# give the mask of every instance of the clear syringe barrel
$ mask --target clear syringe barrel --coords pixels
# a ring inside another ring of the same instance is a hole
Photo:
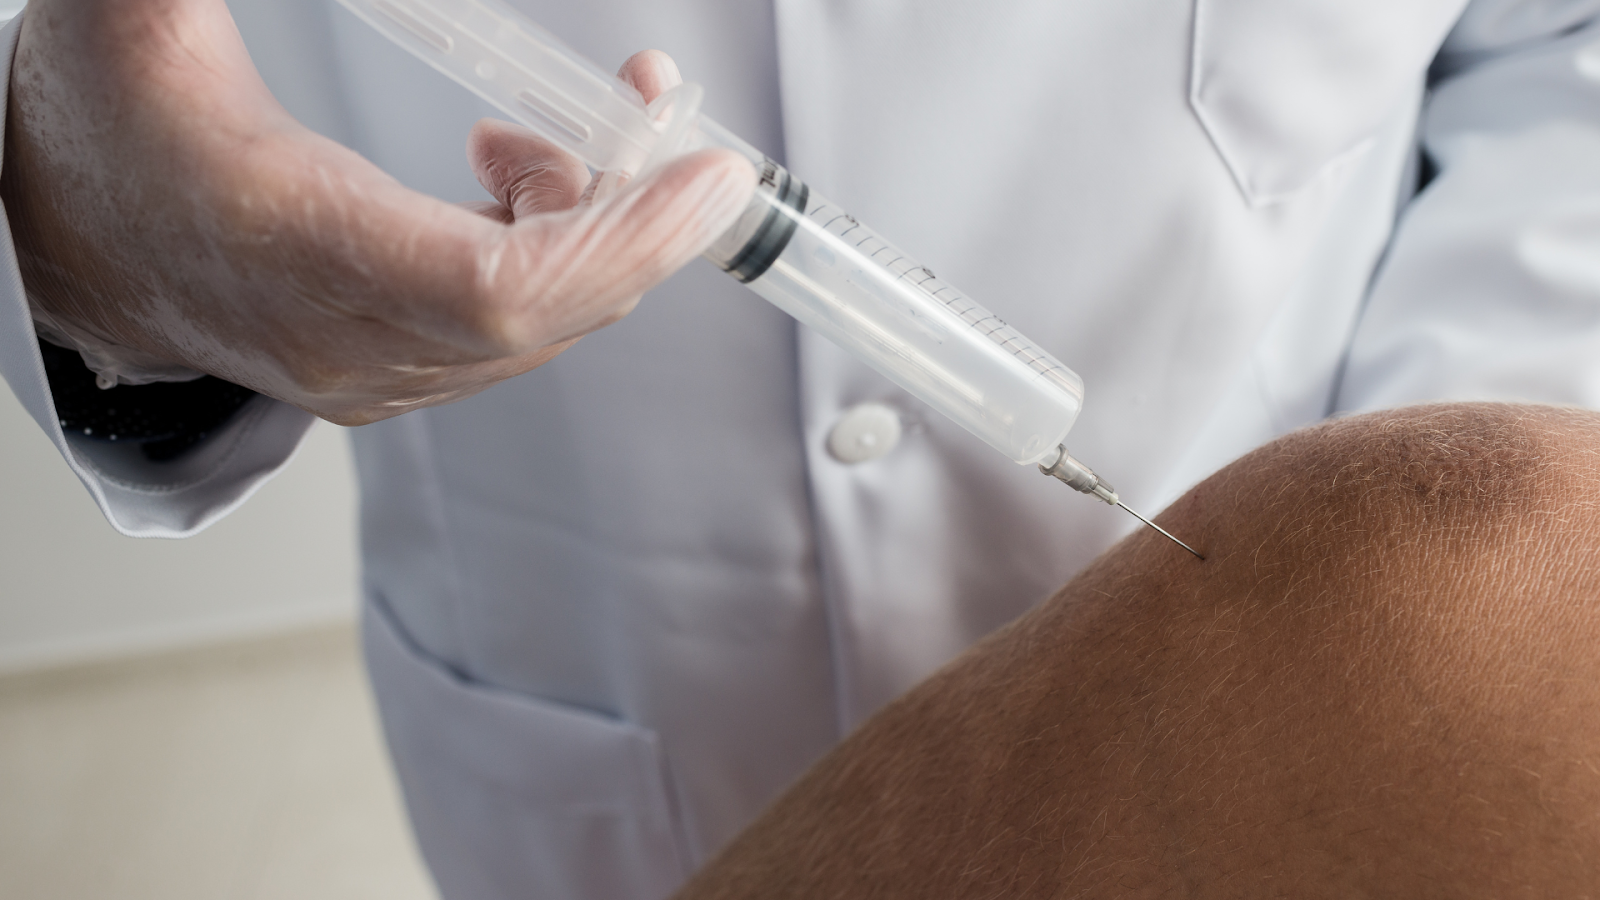
[[[699,114],[700,88],[686,84],[647,107],[636,90],[593,65],[501,0],[339,0],[346,7],[403,48],[598,170],[636,175],[686,152],[713,146],[735,149],[756,164],[762,178],[746,211],[705,255],[761,296],[820,333],[1018,463],[1038,463],[1057,451],[1081,409],[1084,388],[1078,376],[1030,341],[727,130]]]
[[[1000,319],[768,159],[762,161],[758,191],[741,219],[705,255],[767,300],[848,351],[913,395],[1021,465],[1039,462],[1060,446],[1082,408],[1082,379]]]

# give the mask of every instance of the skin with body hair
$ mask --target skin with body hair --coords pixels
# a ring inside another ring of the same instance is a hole
[[[1193,537],[1209,559],[1200,563],[1156,535],[1139,531],[1112,549],[1054,597],[882,711],[818,765],[678,895],[681,900],[807,898],[1507,898],[1594,897],[1600,890],[1600,423],[1595,413],[1542,407],[1470,405],[1421,407],[1338,420],[1277,440],[1208,479],[1159,517],[1174,532]]]
[[[642,293],[703,251],[745,207],[756,179],[748,160],[723,150],[693,153],[593,203],[585,167],[530,132],[504,124],[482,124],[470,139],[469,161],[498,203],[465,209],[409,190],[354,153],[301,127],[276,101],[256,73],[223,0],[33,0],[27,8],[14,61],[0,186],[30,298],[54,319],[149,359],[223,377],[343,424],[357,424],[464,397],[546,362],[578,338],[627,314]],[[666,55],[649,51],[630,59],[621,72],[649,100],[680,79]]]

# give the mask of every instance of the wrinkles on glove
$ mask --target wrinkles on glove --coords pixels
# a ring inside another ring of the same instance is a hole
[[[532,336],[523,330],[531,323],[560,340],[575,337],[615,321],[635,306],[640,295],[658,280],[658,273],[672,270],[676,261],[692,258],[733,221],[719,218],[720,229],[713,233],[694,225],[708,216],[700,210],[732,209],[736,215],[748,200],[749,190],[734,177],[751,168],[742,158],[705,151],[709,159],[689,158],[629,185],[614,196],[594,205],[519,221],[481,248],[476,270],[482,295],[510,305],[493,310],[501,321],[483,324],[485,333],[502,324],[501,338],[508,347],[527,342]]]
[[[480,125],[470,143],[470,162],[498,203],[465,208],[410,191],[353,152],[304,129],[279,106],[259,80],[221,0],[34,0],[25,19],[14,69],[5,164],[0,183],[31,299],[53,318],[165,364],[217,375],[344,424],[361,424],[418,406],[456,400],[548,361],[578,337],[625,315],[644,292],[697,255],[742,211],[756,180],[748,161],[721,150],[689,155],[597,202],[584,204],[589,175],[582,165],[529,133],[503,125]],[[676,81],[676,70],[661,53],[631,59],[622,73],[649,99]]]

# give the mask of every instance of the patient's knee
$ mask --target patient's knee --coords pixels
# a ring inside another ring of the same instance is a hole
[[[1209,559],[1201,564],[1152,534],[1137,534],[1104,556],[1058,595],[885,710],[814,770],[690,890],[702,897],[1388,896],[1502,897],[1577,894],[1600,883],[1600,553],[1599,418],[1586,413],[1494,406],[1418,408],[1334,422],[1275,442],[1209,479],[1163,515],[1164,524],[1203,545]]]
[[[1600,536],[1600,417],[1573,410],[1482,405],[1420,408],[1337,421],[1278,441],[1221,472],[1170,510],[1173,527],[1205,544],[1209,561],[1194,566],[1168,552],[1158,568],[1145,565],[1161,545],[1145,536],[1109,555],[1037,617],[1030,656],[1040,661],[1039,638],[1079,634],[1078,661],[1049,663],[1059,688],[1074,690],[1091,718],[1069,751],[1080,760],[1058,785],[1074,796],[1093,796],[1124,823],[1117,837],[1152,853],[1162,848],[1216,885],[1259,876],[1317,894],[1376,890],[1488,897],[1595,885],[1600,877]],[[1093,838],[1093,825],[1080,822],[1072,833]]]
[[[1340,652],[1350,674],[1427,678],[1435,667],[1482,668],[1442,689],[1483,690],[1497,671],[1507,685],[1528,683],[1510,673],[1542,659],[1552,664],[1563,652],[1590,658],[1587,641],[1600,635],[1600,456],[1600,416],[1582,411],[1483,404],[1413,408],[1337,421],[1290,436],[1240,461],[1192,492],[1171,512],[1188,532],[1200,535],[1216,565],[1175,568],[1167,584],[1143,588],[1143,596],[1162,603],[1202,603],[1217,613],[1260,619],[1244,629],[1266,640],[1293,639],[1298,652]],[[1150,609],[1167,618],[1172,609]]]

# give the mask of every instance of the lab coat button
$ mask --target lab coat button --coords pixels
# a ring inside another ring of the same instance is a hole
[[[830,432],[827,443],[830,454],[838,461],[849,464],[863,463],[886,455],[897,445],[902,435],[902,427],[899,416],[891,407],[878,403],[864,403],[847,410]]]

